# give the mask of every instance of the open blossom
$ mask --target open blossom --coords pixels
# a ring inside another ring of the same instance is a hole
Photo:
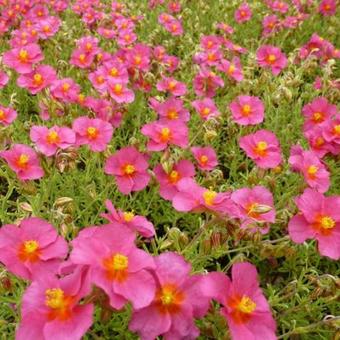
[[[16,118],[17,117],[17,113],[15,110],[10,107],[5,107],[1,105],[0,106],[0,124],[7,126],[11,124]]]
[[[38,44],[33,43],[22,47],[15,48],[11,50],[4,53],[3,58],[3,63],[9,67],[12,68],[21,74],[30,73],[34,64],[39,62],[43,59],[43,55]]]
[[[218,164],[218,162],[215,150],[211,147],[192,147],[191,150],[194,157],[197,162],[198,168],[201,170],[206,171],[210,171],[214,169]]]
[[[284,53],[278,47],[267,45],[263,45],[258,49],[257,54],[257,61],[260,66],[264,68],[270,68],[273,74],[277,75],[286,67],[288,62],[286,57]]]
[[[263,122],[264,116],[264,106],[260,98],[253,96],[246,96],[242,95],[237,97],[229,106],[230,110],[231,110],[233,119],[240,125],[255,125]]]
[[[8,83],[9,79],[9,77],[6,72],[5,72],[1,70],[0,71],[0,89],[4,87]]]
[[[204,294],[216,300],[222,305],[221,314],[226,318],[232,338],[234,340],[258,340],[262,339],[271,340],[275,340],[276,323],[272,316],[270,307],[259,285],[257,271],[255,266],[247,262],[234,263],[231,271],[232,279],[220,272],[213,272],[209,274],[204,286]]]
[[[116,101],[119,104],[126,103],[130,103],[134,101],[135,97],[135,96],[134,92],[127,87],[121,79],[112,78],[108,78],[107,84],[108,92],[112,99]]]
[[[319,11],[322,15],[327,16],[331,16],[335,14],[336,12],[336,6],[337,8],[336,0],[322,0],[319,5]]]
[[[66,78],[59,80],[55,80],[51,85],[50,90],[51,88],[51,94],[52,94],[54,98],[64,101],[66,103],[72,103],[77,102],[80,91],[80,89],[79,85],[75,83],[75,81],[71,78]]]
[[[107,159],[104,170],[106,174],[112,175],[115,177],[118,187],[119,191],[126,195],[134,191],[140,191],[144,189],[148,184],[150,180],[150,176],[147,171],[149,165],[148,164],[147,157],[143,154],[139,152],[136,148],[132,146],[128,146],[121,149]]]
[[[262,22],[263,32],[262,30],[262,35],[265,37],[274,32],[278,31],[280,27],[279,24],[279,20],[277,16],[275,15],[267,15],[263,18]]]
[[[72,53],[70,61],[70,64],[74,65],[82,69],[85,69],[90,67],[93,62],[95,58],[95,54],[91,53],[86,53],[86,50],[79,49],[75,49]]]
[[[148,151],[161,151],[165,149],[170,145],[173,144],[182,148],[187,147],[188,143],[188,129],[187,125],[183,122],[179,121],[156,121],[144,125],[141,130],[142,134],[150,138],[149,139],[147,146]]]
[[[80,117],[75,119],[72,126],[73,131],[76,133],[76,143],[79,145],[89,145],[90,150],[96,152],[100,152],[105,150],[112,137],[113,132],[113,128],[111,124],[101,119],[97,118]]]
[[[200,99],[192,101],[192,105],[195,109],[202,119],[207,120],[211,118],[220,116],[220,113],[217,108],[214,102],[211,98],[205,98],[201,100]]]
[[[201,212],[208,211],[215,212],[234,217],[237,213],[236,207],[230,198],[230,192],[223,192],[219,193],[212,190],[202,187],[196,183],[194,179],[190,178],[182,178],[177,184],[177,189],[178,191],[172,200],[173,207],[178,211],[185,212]]]
[[[207,97],[211,98],[215,96],[216,92],[217,89],[224,86],[224,82],[222,78],[212,71],[207,68],[202,67],[199,72],[194,78],[193,82],[194,90],[196,95],[202,97]]]
[[[249,135],[241,137],[239,143],[241,148],[246,152],[247,156],[254,160],[257,166],[264,169],[277,167],[282,161],[281,151],[279,143],[274,133],[270,131],[266,130],[261,130]]]
[[[195,169],[193,165],[190,161],[186,160],[181,160],[172,166],[171,170],[166,172],[161,164],[158,164],[154,169],[155,176],[160,185],[159,192],[161,197],[167,200],[172,200],[172,199],[178,191],[176,185],[178,181],[184,178],[191,178],[195,176]]]
[[[42,39],[49,39],[49,38],[54,36],[58,31],[61,25],[61,20],[57,17],[51,16],[42,20],[37,23],[37,27],[39,31],[39,37]]]
[[[230,61],[226,59],[222,59],[217,67],[220,71],[225,73],[228,77],[233,79],[238,82],[242,81],[244,77],[241,64],[240,59],[239,57],[234,57],[233,56],[232,61]]]
[[[61,262],[66,257],[68,248],[65,240],[59,236],[55,228],[50,224],[44,220],[36,217],[31,217],[21,221],[19,226],[9,224],[3,226],[0,230],[0,260],[6,267],[10,271],[14,274],[28,280],[36,279],[38,277],[50,273],[56,273]]]
[[[159,81],[156,86],[158,91],[167,92],[171,93],[174,96],[182,96],[186,94],[187,90],[187,89],[186,85],[182,82],[178,81],[175,79],[171,77],[164,77]]]
[[[185,122],[189,121],[190,117],[190,113],[189,112],[184,106],[183,100],[175,97],[171,97],[160,103],[151,97],[150,102],[150,106],[159,114],[159,118],[162,119],[171,121],[172,120],[176,120]]]
[[[36,143],[38,150],[42,153],[47,156],[53,156],[59,148],[61,149],[65,149],[72,145],[74,145],[76,140],[74,131],[71,128],[54,126],[50,128],[50,129],[44,126],[32,126],[30,133],[30,137],[32,141]]]
[[[0,152],[0,157],[6,160],[9,166],[17,175],[20,180],[31,180],[38,179],[44,176],[44,172],[40,164],[39,159],[35,151],[30,147],[26,145],[22,144],[14,144],[10,150]]]
[[[73,249],[69,258],[73,264],[89,267],[90,271],[91,282],[104,290],[110,299],[110,305],[116,309],[120,309],[130,300],[134,308],[142,308],[150,304],[155,294],[155,280],[150,272],[154,267],[154,261],[151,255],[137,248],[134,243],[135,239],[135,233],[120,224],[109,224],[99,227],[87,228],[80,232],[78,236],[72,241]]]
[[[304,131],[307,131],[313,128],[317,125],[323,124],[327,120],[333,116],[337,114],[337,109],[336,105],[329,103],[327,99],[323,97],[317,97],[311,102],[307,104],[303,107],[302,112],[305,118],[304,126],[303,127]]]
[[[55,276],[49,275],[43,275],[38,277],[27,289],[23,295],[21,313],[22,318],[16,333],[16,340],[30,340],[67,339],[80,340],[93,323],[93,316],[94,308],[93,304],[85,304],[80,302],[89,292],[83,288],[81,281],[81,276],[76,274],[72,274],[58,280]]]
[[[316,239],[318,242],[318,249],[320,254],[335,260],[340,260],[340,196],[332,196],[326,197],[323,194],[311,189],[306,189],[303,194],[295,199],[295,201],[300,213],[292,217],[288,226],[289,235],[295,243],[302,243],[309,239]]]
[[[132,230],[137,232],[141,235],[148,238],[153,237],[155,234],[154,225],[143,216],[137,215],[130,211],[123,211],[115,208],[110,200],[106,200],[105,205],[109,213],[102,213],[101,216],[108,220],[108,221],[112,223],[116,222],[121,224]]]
[[[250,20],[252,16],[252,12],[248,4],[245,2],[246,3],[242,3],[235,12],[234,15],[235,21],[238,23],[242,23],[246,22]]]
[[[19,87],[26,88],[30,93],[35,94],[39,92],[53,83],[56,79],[56,72],[51,66],[47,65],[38,65],[31,73],[25,74],[20,75],[18,79],[17,78],[17,83]]]
[[[268,223],[275,223],[275,211],[272,193],[264,187],[260,186],[256,186],[253,188],[245,188],[239,189],[235,191],[231,194],[231,200],[236,204],[239,209],[239,213],[238,218],[242,220],[241,228],[247,228],[253,231],[259,230],[263,234],[267,233],[269,229]]]
[[[147,306],[143,308],[134,310],[129,326],[130,330],[138,333],[142,340],[154,339],[160,335],[163,335],[165,339],[194,339],[199,336],[199,331],[193,320],[201,318],[207,313],[209,306],[209,297],[203,296],[204,276],[200,275],[190,275],[191,265],[187,262],[178,254],[171,252],[166,252],[155,258],[155,264],[154,275],[156,282],[156,293],[151,303]]]
[[[340,145],[340,115],[338,114],[334,116],[334,119],[326,121],[324,125],[323,126],[322,133],[325,140],[327,142],[334,144],[334,145],[339,147]]]
[[[325,166],[320,160],[318,156],[312,151],[305,151],[299,146],[293,146],[291,149],[291,154],[289,159],[289,163],[294,171],[298,171],[302,173],[308,185],[312,188],[322,193],[326,192],[329,188],[330,184],[330,174],[327,170]]]

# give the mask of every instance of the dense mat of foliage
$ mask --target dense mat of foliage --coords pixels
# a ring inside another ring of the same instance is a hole
[[[163,335],[165,339],[336,339],[339,330],[340,186],[339,158],[340,150],[340,116],[337,106],[340,96],[339,70],[340,20],[335,0],[256,0],[245,2],[234,0],[122,0],[118,2],[102,0],[0,0],[0,333],[2,339],[143,339],[153,339]]]

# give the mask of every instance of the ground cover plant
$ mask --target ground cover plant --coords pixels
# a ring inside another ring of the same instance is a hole
[[[336,0],[255,0],[246,2],[227,0],[134,0],[117,1],[95,0],[0,0],[0,333],[2,339],[81,339],[228,339],[253,340],[288,339],[339,339],[340,177],[339,167],[340,137],[339,92],[340,19]]]

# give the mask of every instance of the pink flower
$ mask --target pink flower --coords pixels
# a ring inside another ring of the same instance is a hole
[[[202,318],[206,313],[209,307],[209,298],[203,295],[204,276],[200,275],[190,275],[191,265],[187,262],[181,256],[171,252],[167,252],[162,254],[155,258],[156,267],[154,270],[154,275],[156,282],[156,293],[152,302],[147,306],[141,309],[134,310],[129,326],[130,330],[138,333],[142,340],[154,339],[160,335],[163,335],[165,339],[193,339],[199,336],[199,331],[194,322],[194,318]]]
[[[39,37],[42,39],[48,39],[56,34],[59,29],[61,25],[61,21],[59,18],[50,16],[52,17],[47,17],[47,18],[38,22],[37,27],[39,31]]]
[[[185,84],[171,77],[163,77],[163,79],[158,82],[156,86],[158,91],[167,92],[171,93],[174,96],[181,96],[186,94],[187,90],[187,88]]]
[[[120,309],[130,300],[134,308],[142,308],[150,304],[154,297],[155,291],[155,282],[150,270],[154,268],[154,260],[149,254],[137,248],[134,243],[135,239],[135,233],[120,224],[110,224],[100,227],[94,227],[90,230],[85,229],[72,241],[73,249],[69,258],[73,264],[90,267],[90,272],[91,282],[104,290],[110,299],[110,305],[116,309]]]
[[[202,119],[207,120],[211,118],[220,116],[220,113],[217,108],[213,100],[209,98],[205,98],[201,100],[193,100],[192,105],[195,109]]]
[[[309,130],[305,131],[304,130],[304,135],[308,141],[309,144],[313,152],[320,158],[321,158],[328,153],[338,154],[339,150],[333,143],[327,142],[325,138],[324,137],[324,127],[319,125],[316,125],[315,127]]]
[[[336,0],[322,0],[320,4],[319,5],[319,11],[322,15],[327,16],[331,16],[335,14],[336,12]]]
[[[263,18],[262,22],[263,32],[262,30],[262,35],[265,37],[272,33],[273,32],[275,32],[279,30],[279,21],[277,16],[275,15],[267,15]]]
[[[39,218],[31,217],[22,220],[19,226],[9,224],[3,226],[0,230],[0,261],[5,264],[6,268],[14,274],[28,280],[33,280],[48,273],[56,273],[61,262],[66,257],[68,249],[66,241],[62,237],[58,236],[56,229],[44,220]]]
[[[8,83],[9,79],[9,77],[6,72],[0,70],[0,89],[4,87]]]
[[[316,154],[312,151],[304,151],[301,147],[297,146],[293,146],[291,149],[291,154],[289,159],[289,163],[294,171],[298,171],[302,173],[308,185],[312,188],[322,193],[326,192],[329,188],[330,184],[330,173],[326,169],[325,165],[321,162]]]
[[[141,153],[133,146],[129,146],[121,149],[107,159],[104,170],[106,174],[115,176],[116,182],[118,186],[119,191],[126,195],[134,191],[140,191],[144,189],[148,184],[150,180],[150,176],[147,171],[148,167],[147,157]]]
[[[275,211],[272,193],[262,186],[255,186],[253,189],[245,188],[239,189],[235,191],[231,194],[231,200],[236,204],[239,209],[239,214],[238,218],[240,218],[242,222],[241,228],[245,228],[250,229],[253,231],[259,230],[263,234],[267,233],[269,229],[268,223],[275,223]]]
[[[217,88],[222,87],[224,86],[224,82],[222,78],[218,76],[213,72],[208,69],[204,68],[203,67],[195,77],[193,81],[194,90],[196,95],[202,97],[207,97],[211,98],[211,97],[215,96]]]
[[[51,85],[50,90],[51,88],[51,94],[52,94],[54,98],[64,101],[66,103],[72,103],[77,102],[80,91],[80,88],[78,84],[76,84],[72,78],[66,78],[59,80],[55,80]]]
[[[151,49],[147,45],[141,44],[135,44],[134,47],[129,50],[126,56],[126,60],[129,66],[144,72],[148,71],[150,67]]]
[[[161,151],[165,149],[172,144],[179,146],[181,148],[186,148],[188,144],[188,128],[184,122],[178,121],[163,121],[156,121],[144,125],[141,130],[142,134],[150,138],[149,139],[147,146],[148,151]]]
[[[226,59],[222,59],[217,67],[221,72],[223,72],[229,77],[233,79],[238,82],[242,81],[244,77],[243,78],[243,73],[242,68],[239,57],[233,57],[232,61],[230,63],[230,61]]]
[[[220,37],[216,35],[205,35],[200,38],[200,46],[205,50],[217,50],[221,45],[221,37]]]
[[[35,94],[39,92],[53,83],[56,79],[56,72],[51,66],[47,65],[38,65],[32,73],[24,74],[20,75],[17,80],[17,84],[19,87],[26,88],[30,93]]]
[[[178,36],[183,34],[183,28],[182,23],[178,20],[174,18],[170,21],[164,23],[166,24],[163,25],[165,29],[169,32],[174,36]]]
[[[59,280],[54,276],[46,275],[40,276],[28,287],[23,296],[21,313],[22,318],[16,333],[16,340],[35,340],[39,339],[43,340],[52,339],[69,339],[80,340],[92,324],[94,308],[93,304],[80,304],[80,300],[89,292],[83,289],[81,282],[81,276],[76,274],[71,274]]]
[[[119,104],[126,103],[130,103],[134,101],[135,97],[135,96],[134,92],[127,87],[119,78],[117,79],[113,78],[109,78],[107,82],[108,90],[109,93],[112,99],[116,101]]]
[[[183,100],[180,99],[175,97],[171,97],[160,103],[151,97],[150,102],[150,106],[159,114],[160,118],[166,120],[170,121],[175,120],[186,122],[190,120],[190,114],[188,110],[184,107]]]
[[[330,142],[336,145],[336,146],[340,146],[340,115],[338,114],[336,115],[335,115],[334,119],[330,120],[330,119],[325,122],[323,126],[322,133],[324,138],[326,142]]]
[[[232,339],[237,340],[256,340],[260,339],[275,340],[276,323],[272,316],[270,307],[259,285],[257,272],[255,266],[247,262],[239,262],[232,265],[232,281],[224,274],[220,272],[213,272],[209,274],[205,282],[204,289],[205,295],[214,299],[224,306],[221,310],[221,313],[227,320]]]
[[[101,119],[97,118],[92,119],[87,117],[80,117],[75,119],[73,123],[72,128],[76,134],[76,141],[78,145],[82,145],[87,144],[92,151],[97,152],[101,152],[105,150],[112,137],[113,132],[113,128],[111,124]]]
[[[32,126],[30,133],[30,137],[32,141],[36,143],[38,150],[42,153],[47,156],[53,156],[59,148],[61,149],[65,149],[74,144],[75,144],[75,134],[71,128],[54,126],[50,129],[44,126]]]
[[[293,216],[289,222],[288,229],[289,235],[295,243],[302,243],[309,239],[316,239],[318,242],[318,249],[321,255],[325,256],[338,261],[340,257],[340,196],[332,196],[326,197],[322,194],[312,189],[306,189],[303,194],[295,199],[296,204],[299,209],[299,214]]]
[[[278,140],[273,132],[266,130],[260,130],[250,135],[241,137],[239,143],[241,148],[246,152],[247,156],[254,160],[254,161],[258,167],[266,169],[271,168],[275,168],[282,162],[281,151]]]
[[[90,67],[94,60],[95,56],[95,54],[91,53],[86,53],[86,50],[80,49],[75,49],[72,53],[70,61],[70,64],[74,65],[82,69],[85,69]]]
[[[305,118],[305,122],[303,128],[304,131],[307,131],[315,127],[315,126],[323,123],[337,113],[337,109],[336,105],[329,103],[327,99],[323,97],[316,97],[312,102],[307,104],[303,107],[302,112]]]
[[[112,223],[116,222],[120,224],[125,226],[131,230],[138,232],[141,235],[148,238],[155,236],[155,232],[153,224],[147,220],[144,216],[136,215],[132,212],[124,212],[121,210],[116,210],[111,201],[106,199],[105,205],[109,213],[102,213],[101,216],[108,220],[108,221]]]
[[[278,12],[282,13],[286,13],[289,9],[289,5],[283,1],[279,0],[275,0],[270,6],[272,10]]]
[[[246,22],[250,20],[252,16],[252,12],[248,4],[245,2],[246,3],[242,3],[236,11],[235,10],[234,17],[236,22],[238,23],[242,23]]]
[[[11,50],[4,53],[3,58],[3,63],[9,67],[14,69],[21,74],[30,73],[34,64],[39,62],[43,59],[43,55],[38,44],[33,43],[22,47],[15,48]]]
[[[177,189],[178,191],[172,200],[173,207],[178,211],[183,212],[202,212],[206,211],[211,212],[215,212],[234,217],[237,213],[236,207],[230,198],[230,193],[224,192],[219,193],[212,190],[202,187],[196,183],[194,179],[186,177],[180,180],[177,184]]]
[[[240,125],[255,125],[263,122],[264,116],[264,106],[260,98],[253,96],[239,96],[229,105],[230,111],[231,109],[233,119]]]
[[[206,171],[210,171],[214,169],[218,164],[217,156],[216,155],[215,150],[211,147],[192,147],[191,150],[194,157],[200,170]]]
[[[9,166],[17,175],[20,180],[31,180],[38,179],[44,176],[44,171],[40,165],[38,157],[35,151],[30,147],[26,145],[22,144],[14,144],[10,150],[0,152],[0,157],[6,160]]]
[[[260,66],[264,68],[270,68],[273,74],[277,75],[286,67],[288,62],[286,57],[284,53],[277,47],[268,45],[263,45],[258,49],[257,54],[257,61],[259,65]]]
[[[161,197],[167,200],[171,200],[175,196],[178,191],[176,185],[180,179],[194,177],[195,173],[195,170],[193,165],[190,161],[186,160],[182,160],[175,164],[174,164],[170,171],[166,172],[161,164],[159,164],[154,168],[154,172],[156,176],[157,181],[159,182],[160,186],[159,192]]]
[[[15,110],[10,107],[5,107],[1,105],[0,106],[0,124],[7,126],[11,124],[16,118],[17,117],[17,113]]]

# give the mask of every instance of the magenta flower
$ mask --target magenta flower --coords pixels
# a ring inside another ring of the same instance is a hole
[[[213,72],[208,69],[204,68],[201,68],[198,74],[194,77],[193,84],[195,92],[196,95],[202,97],[207,97],[211,98],[215,96],[216,92],[217,89],[224,86],[224,82],[222,78],[218,76]]]
[[[135,96],[134,92],[127,87],[119,78],[117,79],[113,78],[109,78],[107,82],[108,90],[109,93],[112,99],[116,101],[119,104],[126,103],[130,103],[134,101],[135,97]]]
[[[304,131],[304,135],[308,141],[310,147],[315,154],[320,158],[321,158],[328,153],[330,153],[337,154],[339,150],[333,143],[327,142],[327,141],[324,137],[324,135],[326,130],[323,125],[322,127],[318,125],[313,128],[306,131]]]
[[[318,7],[319,13],[320,13],[324,16],[331,16],[335,14],[336,12],[336,0],[322,0],[320,4],[319,5],[319,9]]]
[[[144,72],[148,71],[150,67],[151,49],[147,45],[141,44],[136,44],[129,50],[126,56],[126,60],[129,66]]]
[[[279,143],[274,133],[270,131],[266,130],[261,130],[249,135],[241,137],[239,143],[240,147],[246,152],[247,156],[254,160],[257,166],[264,169],[273,168],[277,167],[282,161],[281,151]]]
[[[241,228],[246,228],[255,231],[259,230],[263,235],[269,231],[269,227],[268,223],[275,223],[275,210],[272,193],[262,186],[255,186],[253,189],[245,188],[239,189],[235,191],[231,194],[231,199],[237,206],[239,210],[239,214],[238,218],[242,220]]]
[[[111,140],[113,132],[113,128],[111,124],[101,119],[97,118],[92,119],[87,117],[80,117],[75,119],[72,126],[73,131],[76,133],[76,143],[79,145],[89,145],[90,150],[97,152],[101,152],[105,150],[108,144]]]
[[[325,192],[329,189],[330,183],[330,174],[327,170],[325,165],[321,162],[317,155],[312,151],[304,151],[301,147],[297,146],[293,146],[291,149],[291,154],[289,159],[289,163],[294,171],[298,171],[302,173],[308,185],[313,189],[321,193]]]
[[[182,96],[186,94],[187,90],[187,88],[185,84],[171,77],[165,77],[164,75],[163,79],[158,82],[156,86],[158,91],[167,92],[168,92],[174,96]]]
[[[154,99],[150,99],[150,104],[155,111],[159,114],[159,118],[162,119],[171,121],[172,120],[176,120],[185,122],[189,121],[190,117],[190,114],[188,110],[184,107],[183,100],[179,99],[175,97],[170,97],[163,102],[161,103],[158,102]]]
[[[9,79],[9,77],[6,72],[5,72],[1,70],[0,71],[0,89],[4,87],[8,83]]]
[[[77,102],[80,91],[80,88],[78,84],[76,84],[72,78],[65,78],[60,80],[56,80],[50,85],[51,93],[54,98],[64,101],[66,103],[72,103]]]
[[[240,59],[239,57],[233,57],[232,61],[230,61],[226,59],[222,59],[217,67],[221,72],[223,72],[229,77],[233,79],[238,82],[242,81],[244,77],[241,64]]]
[[[72,145],[74,145],[76,140],[74,131],[66,127],[62,127],[54,126],[50,129],[44,126],[32,126],[30,133],[30,137],[32,141],[36,143],[38,150],[46,156],[53,156],[59,148],[61,149],[65,149]]]
[[[277,16],[275,15],[267,15],[263,18],[262,23],[263,30],[262,32],[262,36],[266,37],[272,33],[273,32],[275,32],[279,30],[279,21]]]
[[[323,97],[316,97],[312,102],[307,104],[303,107],[302,112],[305,118],[303,129],[305,132],[313,128],[317,125],[323,124],[327,120],[333,116],[337,114],[337,109],[336,105],[329,103],[327,99]]]
[[[252,12],[249,6],[246,2],[245,2],[241,4],[235,12],[234,15],[235,21],[238,23],[242,23],[246,22],[250,20],[252,16]]]
[[[105,205],[109,213],[103,213],[100,215],[109,221],[109,222],[114,223],[118,223],[125,226],[131,230],[138,232],[141,235],[148,238],[155,236],[155,232],[153,224],[144,217],[145,216],[136,215],[132,212],[124,212],[121,210],[116,210],[111,201],[106,199]]]
[[[263,122],[264,118],[264,106],[260,98],[253,96],[238,96],[234,101],[230,103],[229,107],[232,113],[232,116],[236,123],[243,125],[255,125]]]
[[[159,192],[161,197],[167,200],[171,200],[175,196],[178,191],[176,186],[179,181],[184,178],[190,178],[195,176],[195,170],[193,165],[190,161],[186,160],[181,160],[172,166],[171,171],[166,172],[160,163],[154,169],[155,176],[160,185]]]
[[[190,275],[191,265],[187,262],[181,256],[171,252],[167,252],[162,254],[155,258],[156,267],[154,270],[154,275],[156,282],[156,293],[151,303],[147,306],[143,308],[134,310],[129,326],[130,330],[138,333],[142,340],[150,339],[154,339],[160,335],[163,335],[165,339],[193,339],[199,336],[199,331],[194,322],[194,318],[202,318],[206,313],[209,307],[209,298],[203,295],[204,276],[200,275]]]
[[[38,44],[33,43],[22,47],[15,48],[11,50],[4,53],[3,58],[3,63],[9,67],[14,69],[16,71],[21,74],[30,73],[34,64],[39,62],[43,60],[43,55]]]
[[[206,171],[210,171],[214,169],[218,164],[218,162],[215,150],[211,147],[192,147],[191,150],[194,157],[197,162],[198,168],[201,170]]]
[[[72,53],[70,61],[70,64],[74,65],[82,69],[85,69],[90,67],[94,60],[95,56],[95,54],[91,53],[86,53],[86,50],[80,49],[75,49]]]
[[[221,313],[227,320],[232,339],[237,340],[255,340],[260,339],[275,340],[276,323],[272,316],[270,307],[259,285],[257,272],[255,266],[247,262],[239,262],[232,265],[232,281],[224,274],[220,272],[214,272],[210,273],[205,281],[204,290],[206,295],[216,300],[223,305]]]
[[[38,65],[31,73],[25,74],[20,75],[17,80],[17,84],[19,87],[26,88],[30,93],[35,94],[39,92],[53,83],[56,79],[56,72],[51,66],[47,65]]]
[[[121,149],[107,159],[104,170],[106,174],[112,175],[115,177],[116,181],[119,191],[126,195],[134,191],[140,191],[144,189],[148,184],[150,180],[150,176],[147,171],[149,165],[148,164],[147,157],[141,153],[133,146],[129,146]]]
[[[10,107],[5,107],[1,105],[0,106],[0,124],[7,126],[11,124],[16,118],[17,117],[17,113],[15,110]]]
[[[179,146],[181,148],[186,148],[188,144],[188,129],[187,125],[183,122],[176,120],[177,121],[172,121],[158,120],[144,125],[141,130],[142,134],[150,138],[149,139],[147,146],[148,151],[161,151],[165,149],[172,144]]]
[[[310,189],[306,189],[303,194],[295,199],[295,203],[299,209],[299,214],[293,216],[289,222],[288,229],[289,235],[295,243],[302,243],[309,239],[316,239],[318,242],[318,249],[320,254],[335,260],[339,260],[340,256],[340,196],[331,196],[327,197],[317,191]]]
[[[84,290],[81,283],[81,276],[77,274],[71,274],[59,280],[54,276],[46,275],[40,276],[28,287],[23,296],[21,314],[22,318],[16,333],[16,340],[26,340],[69,339],[80,340],[93,323],[93,318],[94,306],[91,304],[80,304],[80,301],[89,291]]]
[[[211,118],[220,116],[220,113],[217,108],[213,100],[209,98],[205,98],[201,100],[193,100],[192,105],[203,120],[207,120]]]
[[[0,157],[6,160],[9,166],[16,174],[20,180],[31,180],[38,179],[44,176],[44,172],[40,164],[39,159],[35,151],[30,147],[26,145],[22,144],[14,144],[10,150],[0,152]]]
[[[120,309],[130,300],[134,308],[142,308],[150,304],[154,297],[155,293],[155,282],[150,270],[155,267],[153,258],[147,253],[137,248],[134,243],[136,234],[120,224],[110,224],[99,227],[95,227],[90,230],[85,229],[72,241],[73,249],[69,258],[74,265],[89,266],[91,281],[96,285],[104,290],[110,299],[110,303],[113,308]]]
[[[0,230],[0,261],[5,264],[6,268],[14,274],[28,280],[34,280],[39,277],[48,273],[56,273],[61,262],[67,255],[68,248],[65,240],[59,236],[55,228],[44,220],[39,218],[31,217],[22,220],[19,226],[9,224],[3,226]]]
[[[328,120],[323,126],[322,133],[324,138],[326,142],[329,142],[333,144],[338,147],[340,146],[340,115],[338,114],[332,120]]]
[[[286,67],[288,62],[286,57],[284,53],[278,47],[267,45],[263,45],[258,49],[257,54],[257,61],[259,65],[260,66],[264,68],[270,68],[273,74],[277,75]]]

